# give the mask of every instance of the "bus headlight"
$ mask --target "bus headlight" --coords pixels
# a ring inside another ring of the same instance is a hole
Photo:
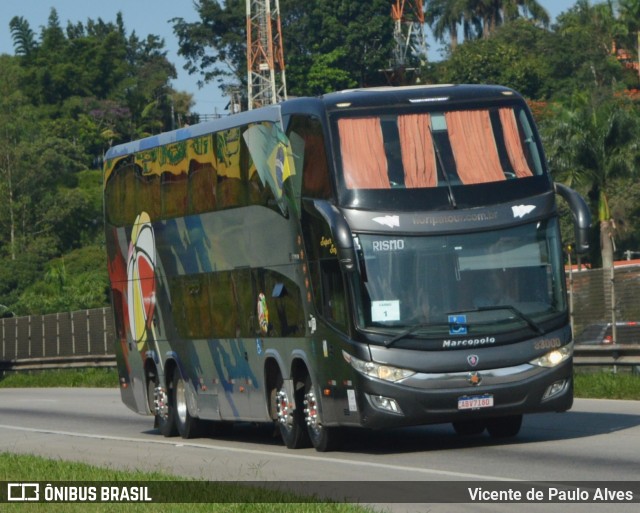
[[[343,357],[355,370],[366,376],[375,378],[391,382],[396,382],[411,376],[415,374],[415,371],[407,370],[373,362],[366,362],[356,358],[344,351],[343,352]]]
[[[542,367],[551,368],[556,366],[568,359],[573,355],[573,342],[564,346],[554,350],[529,362],[530,364]]]

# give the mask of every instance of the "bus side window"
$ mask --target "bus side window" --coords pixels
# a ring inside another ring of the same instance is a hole
[[[338,261],[335,259],[323,259],[318,262],[312,262],[310,268],[316,308],[320,315],[343,332],[347,332],[348,319],[346,303],[346,296],[344,284]]]
[[[137,211],[136,192],[138,183],[136,166],[125,159],[117,164],[110,177],[106,185],[106,195],[105,200],[107,203],[108,221],[115,226],[124,226],[133,223],[138,213]]]
[[[172,298],[172,310],[178,332],[183,337],[189,339],[210,337],[212,332],[212,320],[210,314],[210,288],[208,278],[206,274],[186,276],[177,276],[169,280]]]
[[[242,149],[242,141],[241,132],[243,128],[238,127],[215,133],[216,167],[217,171],[216,202],[218,209],[234,208],[246,204],[246,185],[242,179],[246,180],[248,162],[246,147]]]
[[[190,164],[189,179],[189,197],[188,214],[197,214],[212,211],[216,209],[216,181],[217,177],[215,168],[209,163],[199,163],[193,160]]]
[[[143,175],[136,172],[137,179],[136,204],[137,213],[145,211],[149,216],[152,222],[159,219],[161,215],[161,202],[160,179],[156,174]]]
[[[329,199],[332,195],[332,190],[327,158],[325,148],[325,142],[320,121],[312,116],[293,115],[286,134],[291,138],[295,135],[304,142],[303,162],[301,167],[303,175],[302,186],[302,196],[320,199]]]
[[[281,275],[277,275],[274,273],[269,273],[268,280],[268,284],[272,286],[270,293],[271,299],[271,304],[275,305],[275,311],[270,313],[270,320],[277,335],[283,337],[300,335],[303,331],[304,321],[304,314],[302,306],[302,299],[299,288],[295,283]]]
[[[166,171],[161,174],[161,187],[162,215],[163,219],[180,217],[186,215],[186,208],[188,188],[188,177],[186,173],[175,174],[171,172]]]

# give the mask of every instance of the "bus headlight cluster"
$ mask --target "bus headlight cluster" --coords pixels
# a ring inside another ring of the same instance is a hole
[[[544,355],[529,362],[530,364],[542,367],[553,368],[571,357],[573,353],[573,342],[564,346],[554,350]]]
[[[375,378],[391,382],[396,382],[411,376],[415,374],[415,372],[407,369],[403,369],[373,362],[366,362],[356,358],[349,354],[343,351],[343,356],[348,363],[357,371],[366,376]]]

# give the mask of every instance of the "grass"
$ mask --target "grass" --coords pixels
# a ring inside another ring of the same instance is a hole
[[[585,398],[615,399],[634,400],[640,400],[640,375],[627,372],[614,373],[611,371],[604,371],[600,370],[595,372],[581,371],[574,372],[574,397]]]
[[[116,369],[104,368],[87,368],[83,369],[67,369],[36,371],[26,371],[8,372],[0,377],[0,388],[36,388],[69,387],[112,388],[118,388],[118,377]]]
[[[2,513],[41,511],[48,513],[108,513],[132,512],[167,513],[179,512],[200,513],[236,512],[257,513],[278,511],[288,513],[372,513],[372,509],[349,504],[325,502],[317,502],[312,498],[303,498],[282,492],[265,490],[232,483],[216,483],[209,488],[206,503],[94,503],[8,503],[2,505]],[[81,463],[46,459],[37,456],[0,453],[0,481],[33,483],[39,481],[61,487],[60,481],[71,481],[73,486],[115,486],[150,486],[151,490],[163,489],[172,498],[176,489],[188,490],[190,486],[198,488],[204,485],[200,482],[156,472],[122,471],[97,467]],[[173,500],[188,500],[193,496],[183,494]],[[40,487],[40,497],[44,497],[44,486]],[[55,481],[50,480],[55,475]],[[152,490],[151,497],[155,495]]]

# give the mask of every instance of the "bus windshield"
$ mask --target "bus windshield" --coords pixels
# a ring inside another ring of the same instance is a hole
[[[345,111],[337,121],[342,167],[342,180],[347,190],[403,188],[407,189],[479,184],[542,175],[544,171],[538,143],[532,124],[523,105],[506,105],[501,106],[448,111],[420,110],[403,111],[398,109],[353,116]]]
[[[357,237],[362,286],[356,295],[359,329],[393,328],[396,332],[418,327],[416,334],[433,337],[451,334],[451,316],[458,315],[469,335],[490,334],[531,327],[540,332],[538,325],[566,311],[561,258],[558,248],[559,227],[555,219],[487,232],[431,236],[396,236],[361,234]]]

